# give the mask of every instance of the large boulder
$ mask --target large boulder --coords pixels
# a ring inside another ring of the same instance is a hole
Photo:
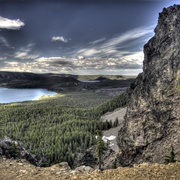
[[[170,151],[172,144],[177,153],[180,149],[180,5],[175,5],[168,8],[164,8],[162,12],[159,16],[158,24],[155,29],[155,34],[144,47],[144,52],[143,73],[139,74],[135,81],[128,90],[129,102],[123,126],[120,130],[117,140],[122,153],[119,160],[122,166],[127,166],[135,163],[148,162],[158,162],[160,163],[164,161],[164,155],[167,155]],[[176,158],[179,158],[178,153]]]
[[[38,163],[38,160],[34,157],[36,156],[30,153],[17,141],[15,141],[7,137],[2,138],[4,139],[0,139],[0,156],[6,156],[8,158],[12,158],[25,159],[31,163],[35,165],[39,164]]]

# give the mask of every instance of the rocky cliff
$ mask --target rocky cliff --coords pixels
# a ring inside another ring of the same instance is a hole
[[[4,139],[0,139],[0,157],[4,156],[5,157],[10,158],[8,159],[15,158],[24,159],[31,163],[35,165],[39,165],[40,167],[40,164],[38,164],[38,160],[35,156],[35,155],[32,154],[27,151],[18,141],[14,141],[11,139],[7,137],[4,137]]]
[[[173,145],[176,152],[180,151],[180,5],[175,5],[168,8],[164,8],[162,12],[159,15],[158,24],[155,29],[155,34],[144,47],[144,52],[143,73],[139,74],[134,83],[130,87],[128,91],[129,97],[129,102],[123,127],[120,129],[117,141],[122,153],[119,160],[123,166],[131,165],[135,163],[148,162],[164,162],[164,155],[167,155],[170,151],[171,145]]]

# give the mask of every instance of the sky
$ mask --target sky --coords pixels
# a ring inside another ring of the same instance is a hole
[[[176,4],[180,4],[180,0],[102,0],[29,0],[0,0],[0,71],[15,71],[41,73],[58,73],[86,75],[105,74],[136,75],[142,71],[143,53],[143,47],[154,34],[154,29],[157,25],[159,12],[164,8]]]

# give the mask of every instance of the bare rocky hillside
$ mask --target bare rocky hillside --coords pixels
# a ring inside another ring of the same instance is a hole
[[[62,163],[54,165],[50,167],[44,168],[37,167],[32,165],[25,161],[21,160],[17,161],[18,160],[8,160],[4,158],[0,158],[0,179],[3,180],[36,180],[53,180],[57,179],[62,180],[100,180],[130,180],[128,179],[135,180],[158,180],[180,180],[180,163],[168,164],[169,165],[157,164],[149,164],[145,163],[140,165],[137,165],[132,168],[122,168],[112,169],[101,171],[97,170],[93,170],[87,167],[82,167],[72,171],[66,163]]]

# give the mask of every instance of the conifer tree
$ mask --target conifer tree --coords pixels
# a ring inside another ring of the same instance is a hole
[[[97,138],[96,151],[96,155],[98,159],[99,169],[101,170],[102,169],[103,161],[103,156],[104,154],[107,149],[107,147],[105,143],[102,138],[103,136],[102,131],[98,130],[96,131],[97,133]]]
[[[18,147],[14,141],[9,151],[10,156],[14,158],[17,158],[19,153],[19,151]]]
[[[112,168],[115,169],[117,168],[117,159],[116,157],[112,165]]]
[[[117,116],[114,122],[114,127],[117,127],[119,125],[119,121]]]

